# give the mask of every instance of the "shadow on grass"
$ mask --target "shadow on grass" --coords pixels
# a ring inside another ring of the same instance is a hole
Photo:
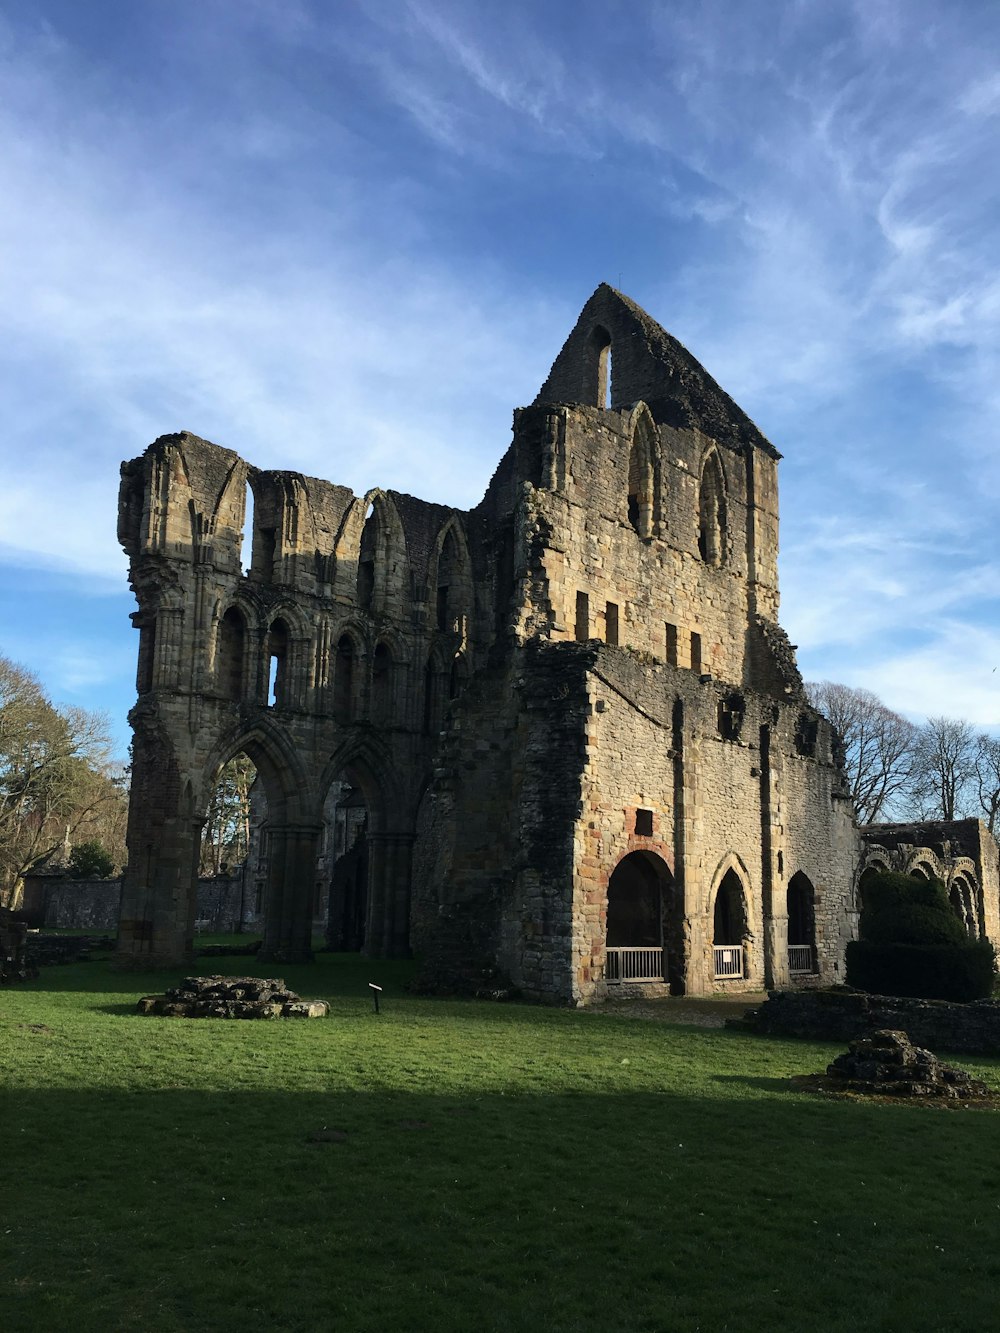
[[[794,1093],[795,1089],[787,1077],[782,1078],[727,1074],[714,1074],[710,1076],[714,1082],[741,1085],[761,1091],[789,1093]]]
[[[239,1329],[492,1330],[608,1328],[691,1330],[712,1327],[953,1330],[987,1327],[1000,1267],[1000,1214],[995,1205],[996,1182],[983,1176],[997,1140],[988,1119],[905,1118],[881,1109],[631,1093],[586,1095],[246,1089],[222,1091],[100,1089],[12,1092],[5,1102],[5,1165],[11,1179],[30,1181],[30,1207],[17,1211],[0,1277],[6,1329],[131,1329],[165,1333]],[[730,1079],[769,1089],[779,1080]]]

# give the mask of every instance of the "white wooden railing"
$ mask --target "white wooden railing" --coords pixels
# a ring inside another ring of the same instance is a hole
[[[788,945],[788,962],[790,974],[813,973],[813,950],[811,945]]]
[[[714,945],[713,949],[714,957],[714,974],[716,979],[725,979],[742,978],[744,973],[743,952],[743,945]]]
[[[667,979],[663,949],[657,946],[624,947],[609,947],[605,949],[606,957],[605,980],[611,986],[625,983],[662,982]]]

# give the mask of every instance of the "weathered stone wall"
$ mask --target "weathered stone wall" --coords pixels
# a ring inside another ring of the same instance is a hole
[[[32,928],[81,929],[112,932],[117,928],[120,904],[121,882],[119,878],[75,880],[53,875],[28,875],[24,883],[24,909],[22,914]]]
[[[24,918],[33,928],[115,931],[119,921],[122,883],[120,878],[106,879],[72,879],[50,875],[26,877]],[[242,871],[231,874],[199,879],[197,883],[196,912],[196,930],[217,933],[230,933],[240,930],[241,910],[243,930],[252,930],[260,926],[250,892],[243,885]]]
[[[416,947],[439,977],[502,974],[529,996],[580,1003],[605,993],[608,886],[621,860],[638,851],[663,888],[671,986],[701,992],[717,985],[712,950],[720,882],[739,909],[745,964],[728,988],[784,981],[787,971],[787,894],[793,877],[807,888],[811,970],[800,984],[833,979],[851,931],[856,840],[825,722],[806,706],[794,653],[777,619],[777,451],[689,354],[622,294],[602,285],[587,304],[534,405],[515,413],[513,438],[479,506],[465,514],[388,491],[356,497],[345,488],[295,473],[259,471],[234,454],[188,434],[162,437],[123,469],[119,528],[140,610],[139,699],[133,714],[136,757],[122,913],[121,958],[135,966],[182,959],[194,944],[196,854],[209,792],[219,766],[241,749],[255,762],[266,799],[265,959],[308,958],[317,887],[322,831],[330,793],[344,783],[364,794],[369,872],[365,949],[395,955]],[[240,570],[240,545],[253,493],[251,567]]]
[[[972,1052],[983,1054],[1000,1055],[1000,1001],[984,1000],[961,1004],[942,1001],[880,996],[844,989],[772,993],[762,1006],[737,1023],[760,1033],[830,1041],[846,1042],[870,1030],[889,1029],[905,1032],[914,1044],[936,1051]]]

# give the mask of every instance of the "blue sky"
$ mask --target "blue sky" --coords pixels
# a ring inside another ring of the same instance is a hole
[[[260,467],[290,467],[363,490],[378,483],[465,508],[477,502],[509,438],[511,410],[532,400],[585,299],[603,279],[624,290],[689,347],[781,450],[783,616],[806,675],[870,688],[908,716],[944,713],[1000,727],[1000,592],[998,427],[1000,423],[1000,5],[972,0],[723,0],[719,3],[344,1],[249,0],[0,0],[0,376],[5,422],[0,510],[0,652],[35,669],[56,701],[109,710],[124,751],[136,653],[124,559],[115,541],[118,465],[160,434],[185,428],[232,448]]]

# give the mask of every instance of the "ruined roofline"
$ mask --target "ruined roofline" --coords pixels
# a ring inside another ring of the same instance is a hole
[[[618,408],[646,402],[658,424],[681,429],[698,428],[718,443],[741,453],[749,444],[780,460],[780,452],[689,351],[630,298],[604,282],[591,295],[534,402],[538,404],[558,404],[602,406],[599,358],[609,339],[612,357],[612,407]]]

